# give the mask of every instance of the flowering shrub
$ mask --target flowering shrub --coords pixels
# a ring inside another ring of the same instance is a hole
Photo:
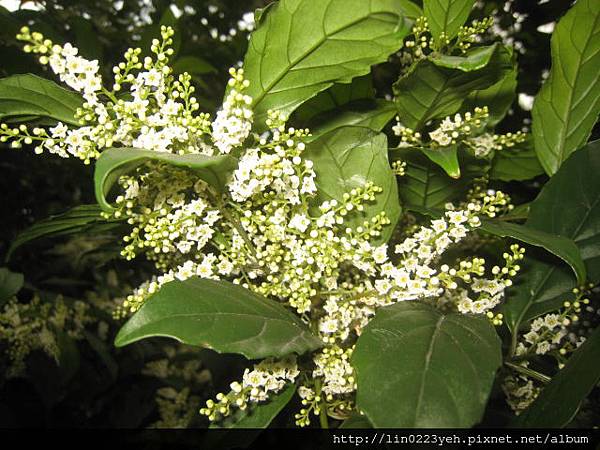
[[[592,322],[579,318],[596,312],[588,297],[599,273],[592,249],[598,244],[596,199],[600,186],[593,176],[579,186],[572,177],[574,171],[593,171],[600,166],[594,142],[585,145],[598,114],[600,81],[592,68],[599,54],[581,54],[581,71],[593,78],[594,95],[582,92],[583,81],[561,79],[562,54],[555,50],[553,72],[535,104],[532,136],[522,131],[498,133],[494,130],[509,110],[514,92],[516,64],[512,49],[499,42],[477,45],[494,21],[486,19],[465,25],[473,2],[424,2],[424,11],[409,1],[340,1],[285,0],[258,13],[243,67],[231,68],[223,103],[214,116],[202,111],[190,74],[175,75],[172,64],[174,29],[163,25],[147,56],[138,48],[128,50],[107,81],[97,62],[84,59],[73,45],[56,43],[25,26],[17,37],[68,89],[32,75],[17,75],[0,81],[10,105],[3,109],[0,141],[94,164],[96,197],[102,209],[94,220],[126,224],[120,255],[128,261],[141,258],[152,263],[156,273],[126,296],[114,316],[128,319],[116,338],[118,347],[152,336],[165,336],[225,353],[238,353],[252,361],[238,380],[199,410],[209,420],[226,426],[265,427],[297,395],[301,403],[293,415],[297,426],[309,426],[317,415],[321,427],[333,421],[357,420],[374,427],[473,426],[481,420],[496,379],[500,379],[506,399],[524,425],[542,423],[536,413],[547,402],[563,401],[542,388],[579,364],[600,345],[596,332],[586,341]],[[516,206],[493,182],[533,179],[545,172],[552,177],[532,204]],[[400,74],[389,100],[371,98],[370,67],[392,58]],[[585,17],[586,39],[598,33],[596,2],[580,0],[560,23],[554,40],[567,39],[575,17]],[[0,324],[18,320],[18,306],[9,302]],[[187,402],[188,392],[162,392],[178,405]],[[554,356],[556,367],[543,374],[549,356]],[[563,204],[573,205],[575,213],[561,214]],[[523,245],[539,248],[530,259]],[[507,352],[503,356],[501,336],[507,335]],[[569,401],[573,413],[581,398]],[[582,355],[569,365],[572,351]],[[565,105],[563,95],[578,99]]]

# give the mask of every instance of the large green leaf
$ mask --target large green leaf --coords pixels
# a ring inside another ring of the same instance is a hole
[[[577,412],[581,403],[585,398],[600,381],[600,326],[588,338],[585,343],[572,354],[563,368],[543,390],[533,404],[513,421],[512,426],[528,428],[562,428],[569,424]]]
[[[369,73],[371,66],[384,61],[402,46],[402,40],[410,30],[411,22],[407,17],[419,15],[420,10],[408,1],[384,0],[322,0],[317,2],[310,0],[282,0],[262,14],[258,29],[252,34],[244,64],[246,76],[250,83],[247,93],[252,96],[257,126],[261,127],[268,110],[275,109],[288,115],[301,104],[337,82],[348,83],[352,78]]]
[[[252,405],[243,411],[238,411],[231,417],[227,418],[221,423],[213,425],[210,428],[259,429],[263,429],[269,426],[272,421],[290,401],[296,390],[295,384],[289,384],[280,392],[270,396],[267,402]]]
[[[273,356],[284,356],[294,352],[300,354],[316,349],[321,345],[321,341],[309,331],[308,327],[296,316],[279,303],[260,296],[240,286],[228,282],[197,278],[191,278],[184,281],[173,281],[162,286],[120,330],[115,340],[116,346],[123,346],[148,337],[157,336],[171,337],[187,344],[210,348],[221,353],[239,353],[250,359],[255,359]]]
[[[375,94],[371,74],[355,78],[349,83],[337,83],[328,89],[320,93],[303,104],[295,111],[294,118],[299,120],[303,123],[307,123],[317,115],[335,110],[353,101],[369,99],[373,99]]]
[[[527,139],[524,143],[517,144],[513,147],[508,148],[495,152],[490,173],[490,178],[505,181],[519,181],[531,179],[544,173],[542,166],[540,164],[534,149],[532,139]]]
[[[119,225],[119,221],[115,220],[107,221],[101,217],[101,209],[99,205],[80,205],[69,210],[59,215],[51,216],[34,224],[19,234],[11,243],[6,256],[6,261],[10,258],[15,250],[27,243],[42,238],[63,236],[92,231],[96,234],[111,230]]]
[[[7,301],[12,297],[18,293],[22,287],[24,282],[24,276],[20,273],[16,273],[12,272],[6,268],[0,268],[0,308]]]
[[[371,75],[354,78],[351,83],[335,85],[304,103],[294,114],[292,122],[300,127],[307,128],[311,131],[311,135],[307,138],[306,142],[312,141],[329,132],[344,126],[363,126],[378,131],[382,130],[396,114],[396,108],[392,102],[381,99],[375,99]]]
[[[387,142],[386,136],[364,127],[343,127],[324,135],[307,146],[304,157],[314,162],[318,192],[315,201],[316,205],[332,199],[342,202],[344,193],[348,193],[354,188],[363,186],[369,181],[382,188],[383,192],[377,195],[375,202],[367,202],[363,212],[354,211],[348,215],[345,224],[351,227],[359,226],[380,212],[385,212],[392,224],[385,227],[378,241],[385,242],[389,239],[401,214],[396,179],[388,161]]]
[[[596,0],[579,0],[559,22],[552,36],[552,66],[550,75],[536,97],[532,112],[533,120],[532,128],[535,141],[535,148],[543,167],[548,174],[554,174],[571,153],[586,143],[600,112],[600,25],[600,3]]]
[[[32,118],[47,118],[73,125],[80,125],[74,116],[77,109],[82,106],[83,101],[80,95],[62,88],[53,82],[30,74],[11,76],[0,80],[0,120],[25,116]]]
[[[493,52],[476,49],[467,54],[467,59],[474,51],[479,59],[478,66],[483,67],[479,70],[466,71],[439,66],[430,59],[424,59],[415,65],[394,84],[395,101],[401,122],[409,128],[420,129],[431,119],[444,117],[457,112],[469,94],[475,91],[488,88],[504,78],[512,68],[512,53],[504,47],[493,45]]]
[[[377,132],[381,131],[393,118],[396,114],[396,108],[393,102],[380,99],[365,99],[351,102],[336,110],[328,111],[318,115],[311,120],[308,126],[311,131],[311,136],[306,139],[306,143],[312,141],[328,133],[346,126],[365,127]]]
[[[544,187],[538,197],[531,203],[529,215],[526,225],[531,228],[573,239],[579,248],[587,269],[588,279],[593,282],[600,282],[600,179],[597,175],[600,170],[600,141],[595,141],[574,153]],[[516,286],[509,291],[509,297],[504,309],[506,322],[513,331],[525,321],[560,307],[565,300],[571,297],[570,291],[578,284],[567,268],[535,255],[529,255],[525,260],[522,271],[517,280]]]
[[[357,342],[351,361],[357,375],[357,406],[375,427],[399,428],[404,427],[414,428],[471,427],[481,419],[494,381],[496,371],[501,363],[501,342],[489,320],[483,317],[456,314],[444,315],[434,308],[420,302],[403,302],[381,309],[364,329]]]
[[[467,20],[473,7],[475,0],[424,0],[424,12],[428,20],[429,26],[434,39],[438,40],[443,33],[446,39],[452,39],[457,35],[460,28]]]
[[[96,198],[98,202],[105,211],[113,209],[106,198],[110,190],[120,177],[132,171],[138,167],[150,161],[157,161],[193,171],[199,177],[218,190],[222,190],[230,173],[237,167],[237,160],[229,155],[210,156],[195,154],[180,155],[133,148],[113,148],[103,151],[96,163],[94,178]]]

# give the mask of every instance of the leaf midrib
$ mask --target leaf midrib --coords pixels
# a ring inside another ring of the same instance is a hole
[[[583,64],[579,64],[578,63],[573,81],[572,89],[569,90],[568,95],[568,107],[565,113],[564,120],[563,122],[565,125],[564,129],[560,131],[560,144],[557,148],[557,161],[554,162],[552,169],[555,171],[564,159],[566,149],[565,144],[567,140],[569,127],[572,117],[573,110],[572,108],[574,92],[580,75]],[[593,33],[590,33],[586,38],[586,42],[581,52],[577,51],[579,56],[578,61],[582,61],[590,43]],[[597,15],[594,21],[594,24],[592,28],[592,32],[596,29],[599,18],[600,20],[600,15]],[[569,32],[569,40],[572,36],[572,32]],[[557,41],[557,49],[560,47]],[[573,25],[575,22],[575,17],[573,20]],[[548,146],[551,151],[552,146]],[[556,39],[558,42],[558,33]],[[573,48],[577,48],[574,44]]]
[[[446,317],[442,314],[436,322],[431,338],[428,350],[425,357],[425,363],[422,374],[421,379],[418,398],[416,404],[414,417],[413,426],[416,426],[422,404],[425,386],[425,379],[430,366],[431,357],[433,352],[437,336],[441,331],[441,326]]]
[[[263,86],[261,81],[262,92],[258,96],[254,98],[254,106],[258,105],[271,90],[274,86],[280,82],[292,68],[319,48],[329,37],[339,33],[344,30],[370,18],[373,13],[370,8],[368,16],[363,17],[351,22],[329,34],[326,33],[323,24],[323,37],[310,47],[303,54],[288,63],[291,63],[275,77],[272,81],[265,86]],[[262,66],[264,59],[261,59],[259,69],[259,74],[262,74]],[[288,50],[289,38],[288,39],[288,44],[286,44],[286,51]],[[326,9],[323,19],[325,18],[327,11]],[[264,53],[265,48],[263,48],[261,53]],[[293,17],[293,12],[289,14]],[[290,25],[290,31],[291,29],[291,23]]]

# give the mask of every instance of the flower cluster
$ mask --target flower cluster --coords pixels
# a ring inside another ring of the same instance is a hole
[[[253,133],[252,99],[245,94],[248,83],[242,69],[232,69],[225,102],[212,122],[208,114],[200,113],[187,73],[175,78],[168,64],[173,31],[162,27],[162,39],[152,43],[153,58],[142,58],[140,49],[128,49],[124,62],[115,67],[112,91],[93,83],[68,65],[69,54],[78,54],[71,46],[58,47],[26,29],[21,33],[33,52],[37,53],[73,87],[84,93],[86,101],[77,113],[79,129],[60,124],[48,130],[36,129],[27,135],[41,147],[63,156],[74,155],[88,162],[108,147],[132,147],[174,154],[229,155],[238,161],[222,192],[218,192],[193,172],[162,162],[147,162],[119,178],[120,191],[110,216],[126,220],[132,229],[123,239],[122,257],[132,259],[142,255],[154,264],[157,273],[126,297],[119,315],[134,312],[165,283],[195,277],[227,280],[294,309],[322,340],[323,348],[315,352],[310,360],[299,365],[294,356],[278,360],[266,359],[245,372],[241,380],[232,384],[230,393],[220,393],[200,411],[214,421],[265,400],[299,378],[304,407],[296,417],[298,425],[309,425],[310,412],[344,418],[351,414],[356,384],[350,359],[356,339],[380,307],[403,301],[423,301],[462,312],[492,314],[517,270],[523,250],[513,246],[503,268],[492,268],[493,279],[486,279],[483,258],[458,261],[443,261],[446,251],[463,240],[481,225],[480,216],[491,216],[506,207],[508,198],[494,191],[456,208],[449,208],[442,216],[408,234],[396,245],[383,243],[381,237],[390,220],[384,212],[368,215],[366,206],[373,204],[383,189],[365,180],[336,198],[318,200],[319,183],[311,160],[305,155],[308,130],[287,127],[283,115],[271,110],[265,123],[269,131],[259,136]],[[468,140],[482,125],[488,111],[480,108],[473,113],[446,119],[430,137],[437,147]],[[8,127],[0,130],[7,139],[19,139],[30,131],[19,129],[16,134]],[[421,136],[413,131],[411,139],[420,142]],[[394,169],[400,174],[404,168],[400,162]]]
[[[434,149],[444,148],[452,145],[461,144],[471,149],[476,157],[485,158],[497,151],[508,148],[525,141],[526,135],[520,132],[498,135],[487,132],[485,128],[489,114],[489,108],[485,107],[475,108],[473,113],[467,111],[464,115],[458,114],[444,118],[436,129],[428,133],[430,142],[423,142],[421,133],[403,126],[397,116],[397,123],[393,128],[394,134],[400,137],[399,147],[421,147],[426,145]]]
[[[40,34],[24,27],[18,38],[26,42],[25,50],[40,55],[40,62],[47,65],[69,86],[82,94],[85,101],[74,118],[80,126],[74,127],[60,122],[47,130],[37,127],[29,132],[25,124],[13,129],[4,124],[0,130],[0,139],[4,141],[11,139],[16,147],[34,142],[36,153],[41,153],[46,150],[64,157],[75,156],[88,163],[99,156],[102,150],[111,147],[134,147],[170,153],[204,153],[205,148],[213,149],[203,143],[202,136],[209,133],[211,125],[207,114],[197,113],[199,106],[195,97],[190,75],[184,74],[175,77],[167,63],[174,50],[170,48],[174,31],[166,26],[161,29],[162,41],[154,39],[151,49],[155,56],[140,60],[141,49],[130,49],[124,54],[125,61],[114,68],[114,79],[111,91],[105,88],[99,74],[97,61],[88,61],[77,55],[77,49],[68,44],[62,46],[54,44]],[[126,87],[128,95],[122,95]]]
[[[494,17],[487,17],[481,20],[474,20],[470,25],[462,26],[459,30],[455,45],[460,51],[464,53],[475,43],[481,42],[482,36],[488,29],[494,25]]]
[[[29,354],[36,350],[41,350],[52,358],[58,361],[60,352],[58,332],[63,332],[74,339],[82,339],[85,326],[93,320],[88,314],[88,305],[82,301],[76,301],[71,305],[67,305],[60,296],[51,303],[42,302],[36,295],[29,303],[20,303],[15,299],[10,300],[4,307],[0,313],[0,340],[6,341],[6,349],[10,363],[7,373],[9,377],[19,375],[25,368],[25,360]]]
[[[215,401],[211,400],[207,401],[206,407],[201,409],[200,413],[207,416],[212,421],[230,415],[232,407],[242,410],[246,409],[249,402],[260,402],[268,399],[269,394],[278,392],[289,382],[294,382],[299,373],[295,358],[291,356],[281,360],[266,359],[254,366],[252,370],[246,369],[243,375],[242,382],[232,382],[230,394],[218,394]]]
[[[587,289],[575,288],[573,292],[575,299],[564,302],[561,309],[536,318],[529,324],[529,329],[520,333],[514,342],[513,356],[514,362],[507,364],[511,370],[504,378],[502,386],[509,406],[518,414],[527,408],[537,397],[550,378],[537,370],[535,366],[536,358],[547,356],[554,358],[558,369],[563,369],[568,355],[574,351],[585,341],[588,330],[585,326],[579,327],[581,315],[597,314],[597,310],[591,307]]]

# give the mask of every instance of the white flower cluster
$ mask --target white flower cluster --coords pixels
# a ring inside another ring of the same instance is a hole
[[[573,292],[576,298],[572,301],[565,301],[562,309],[534,319],[531,323],[528,331],[520,335],[520,339],[515,342],[514,351],[514,362],[507,365],[513,370],[505,376],[502,386],[509,406],[518,414],[527,408],[537,397],[550,378],[534,369],[535,357],[552,356],[556,361],[559,369],[563,368],[568,354],[572,352],[585,342],[585,329],[576,330],[572,327],[580,322],[580,315],[585,305],[590,305],[590,300],[584,297],[588,292],[584,289],[575,288]],[[595,312],[593,308],[586,306],[586,312]]]
[[[291,356],[278,360],[268,358],[255,365],[252,370],[246,369],[243,375],[241,383],[235,382],[230,384],[231,392],[226,395],[221,393],[217,395],[216,402],[211,400],[207,401],[206,407],[201,409],[200,413],[206,415],[212,421],[230,415],[232,406],[242,410],[247,408],[249,402],[261,402],[267,400],[270,394],[280,391],[287,384],[295,381],[299,373],[295,357]]]
[[[434,149],[441,149],[452,145],[461,144],[473,150],[474,155],[479,158],[485,158],[493,154],[493,152],[512,147],[526,139],[526,135],[521,132],[498,135],[484,131],[489,115],[488,107],[476,108],[473,113],[467,111],[464,115],[458,114],[444,118],[436,129],[428,133],[431,142],[424,143],[420,133],[402,125],[398,116],[397,123],[393,128],[394,134],[400,137],[399,147],[421,147],[426,145]]]
[[[241,86],[241,90],[249,85],[248,81],[243,79],[243,71],[239,70],[231,69],[230,73],[232,77],[228,83],[230,90],[222,107],[212,125],[212,134],[214,143],[221,153],[226,154],[230,153],[233,148],[238,146],[243,143],[250,133],[252,125],[253,112],[250,108],[252,102],[252,98],[237,90],[236,87]]]
[[[126,219],[132,229],[124,239],[123,257],[131,259],[141,254],[154,263],[158,273],[127,297],[120,313],[134,312],[165,283],[195,277],[225,279],[291,307],[317,331],[324,345],[302,369],[305,406],[297,417],[298,425],[308,425],[308,411],[343,417],[353,410],[353,397],[356,386],[350,360],[354,342],[379,307],[406,300],[438,301],[443,306],[466,312],[487,312],[497,304],[517,267],[508,265],[492,280],[483,279],[484,267],[482,259],[460,262],[455,269],[441,263],[446,249],[462,241],[480,225],[479,215],[492,215],[507,203],[504,197],[494,194],[469,203],[420,228],[389,251],[388,245],[378,242],[384,227],[391,223],[384,213],[366,217],[365,207],[383,190],[369,181],[319,205],[316,199],[318,184],[312,162],[304,157],[306,131],[285,127],[285,116],[270,111],[266,123],[270,131],[259,137],[251,133],[253,122],[252,99],[243,93],[248,85],[242,69],[232,70],[225,103],[212,124],[208,115],[199,113],[188,74],[175,79],[168,65],[172,29],[162,28],[162,41],[154,40],[152,50],[157,57],[140,59],[140,49],[127,51],[124,62],[114,69],[115,78],[112,91],[101,88],[94,104],[87,100],[77,115],[83,126],[75,130],[60,124],[49,132],[5,131],[15,140],[31,135],[56,151],[77,155],[87,162],[100,154],[102,148],[136,146],[148,150],[181,154],[230,154],[239,160],[222,193],[217,192],[192,172],[160,162],[146,163],[120,179],[121,195],[117,196],[113,217]],[[228,416],[234,408],[246,408],[248,404],[265,401],[298,376],[300,369],[292,357],[279,361],[265,360],[246,372],[240,382],[232,383],[229,394],[220,394],[201,411],[213,421]],[[443,121],[447,133],[466,135],[466,127],[477,123],[478,117]],[[29,41],[33,52],[45,55],[48,51],[42,37],[24,30],[22,38]],[[467,300],[462,293],[468,291],[476,294]],[[126,95],[118,96],[128,86]]]

